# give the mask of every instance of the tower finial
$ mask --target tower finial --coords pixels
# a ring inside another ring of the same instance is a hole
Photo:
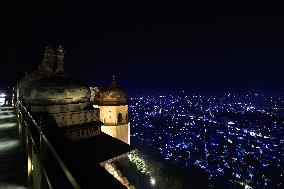
[[[115,74],[112,74],[112,86],[116,86],[116,79],[115,81],[116,77]]]

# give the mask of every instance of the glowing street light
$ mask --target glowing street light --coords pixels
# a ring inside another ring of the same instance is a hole
[[[4,98],[6,96],[5,93],[2,93],[0,96],[0,97]]]
[[[156,180],[155,179],[151,177],[150,180],[151,185],[154,186],[155,186],[156,182]]]

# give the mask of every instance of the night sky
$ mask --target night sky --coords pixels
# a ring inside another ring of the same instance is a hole
[[[106,1],[98,3],[89,4],[77,1],[77,3],[55,4],[48,2],[41,4],[6,5],[1,6],[1,23],[0,86],[13,85],[24,75],[25,71],[30,71],[41,62],[44,47],[50,45],[56,46],[63,45],[66,51],[65,60],[65,66],[68,73],[80,79],[87,85],[108,85],[111,81],[112,72],[117,75],[118,84],[131,94],[159,92],[176,92],[181,89],[191,93],[211,93],[254,90],[262,92],[284,92],[283,74],[284,68],[284,16],[282,6],[276,4],[254,3],[237,4],[237,2],[216,3],[215,1],[187,1],[176,3],[170,3],[153,1],[141,3],[137,1]]]

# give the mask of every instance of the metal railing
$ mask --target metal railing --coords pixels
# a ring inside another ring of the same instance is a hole
[[[39,175],[35,175],[40,178],[32,178],[39,180],[39,188],[47,188],[51,189],[54,188],[67,188],[82,189],[78,183],[71,173],[58,153],[52,143],[45,134],[41,126],[34,118],[23,104],[19,101],[17,101],[17,112],[19,120],[22,126],[25,130],[24,134],[26,139],[27,147],[28,154],[33,152],[35,156],[38,157],[31,161],[35,161],[39,160],[39,162],[35,163],[35,167],[38,164]],[[28,177],[29,185],[33,185],[33,181]],[[34,175],[35,173],[31,173]]]

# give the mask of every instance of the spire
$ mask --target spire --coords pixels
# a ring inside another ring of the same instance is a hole
[[[65,75],[64,62],[64,52],[65,52],[62,46],[58,46],[57,51],[58,52],[57,57],[57,65],[58,63],[57,68],[55,74],[58,75]]]
[[[111,86],[116,86],[116,80],[115,82],[116,77],[114,73],[112,76],[112,82]]]

